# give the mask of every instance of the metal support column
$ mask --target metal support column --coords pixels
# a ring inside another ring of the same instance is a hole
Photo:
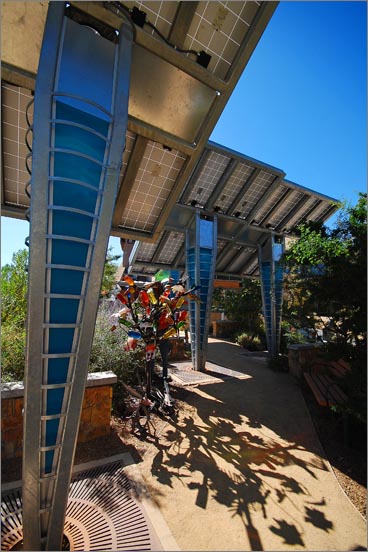
[[[280,347],[281,327],[283,292],[283,267],[280,261],[284,248],[284,244],[272,234],[263,246],[259,245],[258,251],[261,282],[263,308],[263,312],[265,320],[268,351],[272,356],[276,356],[279,352]]]
[[[118,185],[126,132],[131,59],[132,29],[128,23],[123,23],[116,43],[104,38],[88,26],[78,24],[67,17],[65,2],[50,2],[41,52],[35,94],[33,132],[30,222],[30,246],[23,458],[23,516],[24,550],[61,550],[65,515],[73,463],[105,258]]]
[[[197,294],[200,299],[200,303],[193,301],[189,302],[191,342],[193,369],[199,371],[205,369],[207,353],[208,336],[215,269],[217,250],[217,216],[202,215],[197,210],[192,227],[187,230],[186,239],[186,266],[189,279],[189,286],[201,286]]]

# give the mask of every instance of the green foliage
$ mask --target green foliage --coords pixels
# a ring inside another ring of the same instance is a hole
[[[121,255],[112,255],[112,247],[110,247],[107,252],[104,269],[103,277],[101,287],[101,296],[105,296],[109,294],[113,290],[115,283],[115,277],[118,266],[115,261],[119,260],[121,257]]]
[[[350,363],[352,369],[339,385],[344,386],[349,402],[336,408],[366,424],[366,392],[367,308],[367,194],[361,194],[355,206],[343,206],[340,216],[334,228],[330,229],[320,225],[304,225],[299,228],[299,238],[283,256],[287,271],[285,286],[284,317],[294,329],[324,327],[328,332],[331,343],[327,349],[327,358],[342,358]]]
[[[2,381],[6,382],[17,381],[22,381],[24,377],[25,356],[26,334],[25,328],[18,327],[11,324],[2,324],[1,354],[2,376]]]
[[[144,378],[143,370],[145,365],[143,341],[141,339],[142,345],[133,351],[126,351],[125,348],[127,339],[127,335],[121,327],[117,327],[115,331],[111,331],[110,310],[110,301],[102,298],[97,316],[93,343],[90,358],[89,372],[107,371],[111,371],[115,373],[118,379],[113,390],[113,409],[118,413],[124,412],[124,400],[126,394],[123,383],[130,385],[135,385],[139,383],[139,377]]]
[[[3,326],[8,325],[18,328],[24,328],[27,312],[27,300],[28,278],[26,269],[28,262],[28,250],[22,249],[13,254],[11,264],[4,265],[1,270],[1,281],[2,309],[1,317]]]
[[[264,350],[264,345],[259,336],[253,334],[243,333],[242,333],[237,335],[235,339],[236,343],[249,350],[250,351],[260,351]]]
[[[320,225],[302,225],[299,229],[300,237],[283,256],[287,270],[286,285],[286,297],[284,313],[289,322],[296,327],[316,327],[317,321],[322,321],[322,317],[329,317],[329,330],[336,341],[366,345],[366,293],[367,287],[366,264],[367,200],[366,194],[361,194],[356,207],[344,207],[335,228],[329,229]]]
[[[22,249],[13,254],[11,263],[3,266],[1,270],[1,284],[2,306],[1,318],[2,318],[1,352],[2,378],[3,381],[22,381],[24,376],[25,354],[26,337],[25,324],[27,312],[27,300],[28,278],[26,269],[28,262],[28,250]]]
[[[220,287],[218,287],[213,290],[211,309],[212,307],[212,311],[219,312],[224,312],[225,308],[226,292],[227,291]]]
[[[242,287],[240,291],[228,290],[224,290],[218,287],[215,291],[212,306],[224,312],[226,316],[229,320],[238,322],[239,329],[250,334],[261,336],[264,335],[264,324],[262,314],[262,299],[260,281],[247,279],[242,282]]]
[[[292,326],[286,321],[282,320],[281,325],[281,329],[280,352],[283,353],[287,353],[287,346],[289,345],[306,343],[307,340],[306,335],[299,330]]]

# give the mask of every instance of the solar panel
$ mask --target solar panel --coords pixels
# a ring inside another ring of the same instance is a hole
[[[227,212],[227,211],[234,200],[245,184],[249,177],[254,171],[254,167],[247,165],[243,163],[239,163],[230,177],[223,190],[216,204],[220,207],[223,212]],[[242,201],[241,208],[245,207]]]
[[[26,119],[26,107],[33,98],[30,91],[25,89],[7,84],[2,84],[2,143],[4,194],[4,200],[8,205],[15,206],[28,207],[30,203],[29,199],[25,193],[25,185],[30,178],[25,165],[25,157],[29,152],[26,146],[25,141],[26,132],[28,127]],[[31,118],[33,115],[33,105],[28,111]],[[29,134],[29,141],[32,142],[32,136]]]
[[[191,190],[187,199],[187,204],[194,200],[203,207],[205,206],[215,187],[221,177],[229,162],[229,157],[214,152],[211,152],[195,182],[190,182]]]
[[[191,204],[212,215],[217,211],[219,223],[218,255],[222,268],[228,263],[231,272],[241,271],[246,264],[247,244],[255,245],[264,241],[266,226],[282,230],[291,228],[304,219],[322,220],[331,214],[331,199],[282,180],[285,175],[283,171],[207,140],[209,135],[239,76],[277,5],[271,2],[204,1],[190,2],[163,1],[123,2],[129,8],[135,7],[144,11],[150,24],[136,30],[129,104],[128,129],[120,174],[121,183],[113,224],[113,235],[134,240],[147,238],[150,243],[141,242],[136,251],[134,266],[146,273],[156,272],[148,263],[172,265],[183,247],[186,227],[190,224],[195,209]],[[21,88],[14,84],[2,84],[3,206],[11,214],[22,215],[29,204],[24,185],[29,179],[23,160],[27,152],[24,142],[26,129],[25,106],[32,96],[27,79],[27,84]],[[70,2],[80,11],[116,28],[121,24],[121,16],[112,4],[97,3]],[[198,66],[194,53],[181,53],[165,43],[165,39],[175,42],[183,49],[207,52],[211,57],[207,68]],[[14,58],[15,53],[5,48],[6,61],[26,72],[35,71]],[[30,47],[37,58],[39,44],[24,44],[25,37],[18,37],[20,51]],[[181,84],[194,88],[191,95],[181,88],[179,96],[172,92]],[[152,60],[149,78],[140,64]],[[257,258],[247,270],[257,272]],[[150,89],[153,94],[149,107],[146,100]],[[236,248],[231,259],[229,241]],[[18,71],[15,82],[24,81]],[[208,100],[199,106],[198,96]],[[162,37],[152,27],[156,27]]]
[[[304,195],[303,193],[295,190],[293,193],[288,196],[274,215],[270,217],[268,222],[272,227],[276,227],[282,220],[290,211],[293,207]]]
[[[179,4],[175,1],[165,0],[160,1],[151,1],[147,2],[131,1],[124,2],[124,4],[130,8],[134,6],[147,14],[147,20],[151,22],[167,39]],[[146,26],[146,31],[154,35],[156,34],[152,28],[151,32]]]
[[[265,171],[261,171],[254,181],[251,187],[244,198],[240,200],[235,210],[241,210],[243,217],[247,216],[260,199],[264,193],[275,179],[275,175]],[[242,203],[245,199],[248,203],[243,207]]]
[[[237,274],[241,273],[242,269],[246,262],[254,252],[254,249],[246,247],[244,248],[243,248],[232,262],[227,268],[229,272]]]
[[[159,255],[158,254],[157,261],[160,263],[169,264],[173,262],[180,248],[183,244],[185,239],[185,234],[178,232],[170,232],[168,238],[165,243],[163,248]]]
[[[184,44],[185,48],[199,50],[204,50],[211,55],[211,59],[208,69],[220,78],[225,79],[239,49],[247,33],[260,5],[258,2],[210,2],[200,2],[194,16]]]
[[[271,195],[255,214],[255,217],[258,223],[264,220],[271,211],[276,203],[283,197],[287,190],[286,186],[280,185]],[[271,221],[271,217],[270,219],[269,223]]]
[[[139,167],[138,172],[125,209],[123,215],[120,225],[128,228],[146,231],[152,231],[160,215],[161,211],[173,188],[186,158],[187,157],[177,151],[170,151],[164,148],[162,145],[152,141],[149,141]]]
[[[137,263],[140,262],[144,262],[149,263],[151,260],[154,254],[157,244],[141,242],[139,248],[139,252],[136,257]]]
[[[295,227],[300,221],[304,220],[306,216],[314,206],[318,204],[320,200],[315,197],[316,196],[311,196],[295,214],[287,221],[286,226],[287,229],[291,229]],[[295,206],[291,206],[288,213],[285,214],[287,217],[294,207]],[[278,223],[279,224],[283,223],[283,219]],[[280,228],[281,231],[284,231],[284,228]]]

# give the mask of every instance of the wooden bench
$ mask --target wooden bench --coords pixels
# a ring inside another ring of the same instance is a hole
[[[337,360],[339,361],[331,361],[328,363],[330,372],[333,376],[340,378],[345,376],[351,369],[349,364],[342,359]]]
[[[314,395],[317,401],[320,406],[334,406],[345,403],[347,400],[347,396],[340,388],[336,382],[336,378],[342,378],[350,370],[350,366],[344,361],[341,359],[338,361],[320,362],[313,365],[310,372],[304,372],[304,378]]]

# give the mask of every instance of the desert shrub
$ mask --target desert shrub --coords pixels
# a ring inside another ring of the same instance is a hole
[[[260,351],[264,349],[264,345],[260,337],[259,336],[247,333],[242,333],[237,335],[235,339],[236,343],[237,343],[243,347],[251,351]]]
[[[127,339],[127,335],[122,328],[118,326],[115,331],[111,331],[112,323],[111,318],[110,303],[108,300],[102,299],[96,319],[95,331],[90,358],[89,372],[108,371],[112,371],[116,375],[118,380],[113,389],[113,410],[118,414],[122,414],[125,406],[124,400],[127,395],[123,383],[130,385],[135,385],[139,383],[139,378],[144,379],[144,368],[145,364],[144,357],[145,356],[143,343],[138,342],[138,347],[133,351],[126,351],[125,348]]]

